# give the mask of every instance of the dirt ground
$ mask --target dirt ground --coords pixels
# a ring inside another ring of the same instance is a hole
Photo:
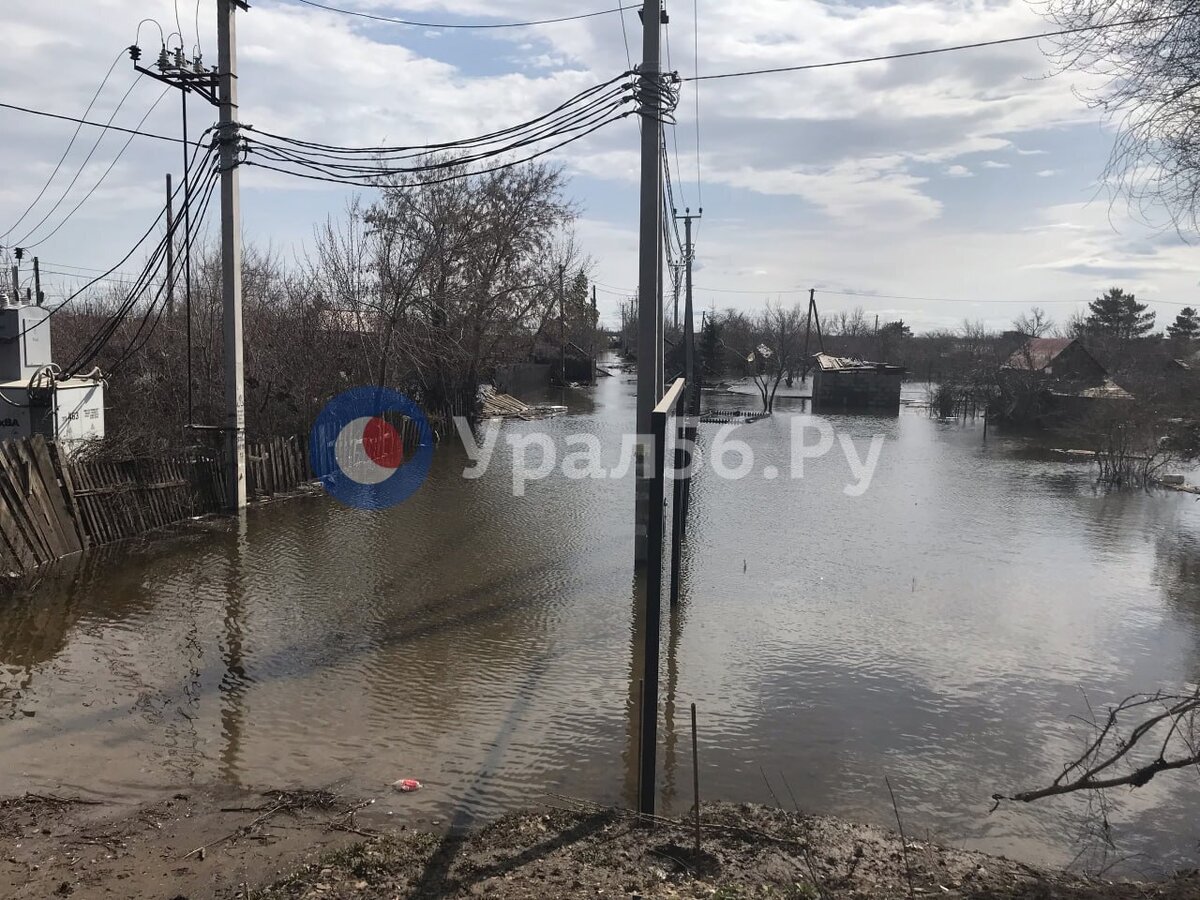
[[[190,792],[132,808],[93,804],[67,797],[33,794],[0,800],[0,898],[153,898],[157,900],[247,897],[247,888],[270,883],[321,854],[364,838],[351,830],[358,817],[355,803],[324,792]]]
[[[458,897],[531,898],[587,897],[696,898],[792,898],[796,900],[939,897],[987,900],[1110,900],[1139,898],[1200,899],[1200,873],[1190,872],[1157,884],[1092,882],[1004,859],[909,840],[906,847],[893,832],[822,817],[807,817],[761,807],[722,805],[705,806],[697,857],[693,825],[661,820],[646,822],[630,814],[561,799],[545,810],[510,816],[463,837],[413,831],[373,813],[371,805],[320,791],[177,795],[154,804],[117,810],[45,794],[0,800],[0,898],[113,897],[164,900],[306,900]]]

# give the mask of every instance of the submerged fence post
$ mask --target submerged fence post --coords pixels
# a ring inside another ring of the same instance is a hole
[[[646,609],[646,633],[644,653],[644,699],[641,719],[639,783],[639,811],[646,815],[655,813],[658,692],[660,645],[664,515],[665,509],[665,440],[667,419],[677,407],[685,385],[684,379],[678,379],[654,409],[651,416],[651,431],[647,533]]]

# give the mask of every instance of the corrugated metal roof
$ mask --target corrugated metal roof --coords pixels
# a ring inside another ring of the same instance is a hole
[[[818,367],[825,371],[859,369],[866,369],[873,370],[881,368],[899,368],[887,364],[846,357],[837,357],[824,353],[818,353],[813,357]]]

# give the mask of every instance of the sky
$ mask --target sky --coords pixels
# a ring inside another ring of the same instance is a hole
[[[1200,254],[1175,233],[1112,199],[1100,181],[1114,134],[1078,96],[1096,85],[1081,73],[1054,74],[1037,41],[956,53],[830,69],[683,83],[677,125],[666,133],[677,206],[705,209],[696,229],[696,307],[756,311],[768,300],[804,303],[814,287],[823,318],[857,306],[885,321],[902,318],[917,331],[956,327],[966,319],[1002,328],[1034,304],[1061,321],[1112,285],[1131,291],[1157,311],[1161,328],[1187,303],[1200,303]],[[237,16],[241,121],[277,133],[337,145],[415,144],[474,136],[545,113],[581,89],[619,75],[641,56],[640,20],[635,10],[522,29],[452,30],[394,25],[317,9],[295,0],[258,0]],[[1025,0],[666,0],[670,64],[683,77],[865,57],[1037,33],[1050,27]],[[185,47],[216,63],[215,0],[6,0],[0,13],[6,51],[0,58],[0,102],[81,116],[115,58],[120,58],[88,117],[105,122],[132,86],[113,121],[118,125],[140,128],[176,137],[180,133],[179,95],[134,72],[123,49],[136,41],[153,59],[166,33],[181,32]],[[39,202],[0,245],[36,243],[52,301],[90,272],[106,269],[125,255],[162,209],[165,172],[182,172],[180,145],[136,137],[119,157],[126,136],[105,133],[85,127]],[[618,321],[618,303],[637,286],[639,136],[631,117],[555,154],[579,210],[578,239],[592,261],[603,321]],[[248,168],[241,175],[245,241],[290,259],[301,256],[325,217],[342,215],[351,196],[346,190]],[[0,108],[0,233],[10,229],[43,188],[76,126]],[[345,9],[447,24],[522,21],[612,8],[616,0],[327,0]],[[193,99],[189,115],[193,136],[215,121],[215,111]]]

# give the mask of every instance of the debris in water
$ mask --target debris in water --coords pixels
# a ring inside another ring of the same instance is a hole
[[[399,792],[406,793],[416,792],[422,788],[422,784],[417,779],[402,779],[393,783],[392,787]]]

